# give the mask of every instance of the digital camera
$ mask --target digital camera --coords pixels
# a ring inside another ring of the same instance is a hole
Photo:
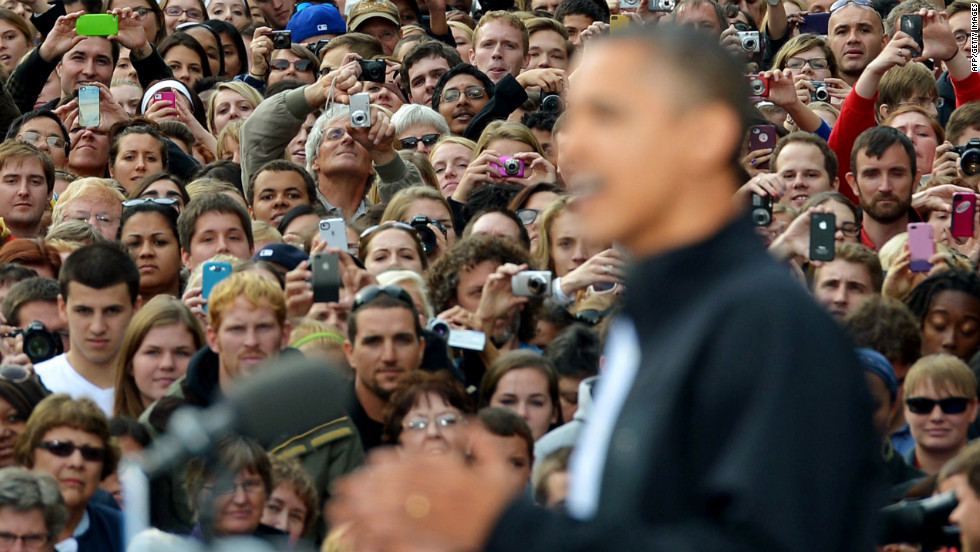
[[[676,4],[675,0],[653,0],[649,2],[649,11],[654,12],[672,12]]]
[[[291,49],[292,42],[291,39],[291,31],[286,30],[282,31],[272,31],[271,36],[274,49]]]
[[[767,194],[761,195],[753,193],[751,197],[752,202],[751,207],[751,215],[754,226],[769,226],[772,221],[773,200],[772,196]]]
[[[411,219],[410,224],[415,230],[420,240],[424,253],[428,254],[436,249],[437,245],[437,238],[434,232],[430,227],[430,225],[434,226],[440,230],[445,237],[446,229],[440,222],[429,218],[426,215],[418,214]]]
[[[436,317],[428,319],[426,329],[443,338],[448,340],[451,329],[449,325],[446,321]]]
[[[955,152],[960,155],[959,164],[960,169],[966,176],[971,176],[980,173],[980,139],[976,138],[972,138],[965,144],[954,147],[950,150]]]
[[[362,92],[350,95],[350,124],[352,128],[371,128],[370,107],[370,97],[368,92]]]
[[[811,101],[819,101],[826,102],[830,101],[829,85],[823,81],[811,81],[811,83],[814,87],[814,90],[810,92]]]
[[[760,33],[757,31],[739,31],[735,33],[740,43],[742,50],[746,52],[761,52],[761,44]]]
[[[540,107],[540,111],[559,114],[564,110],[564,102],[559,94],[552,92],[542,93]]]
[[[551,294],[552,274],[550,271],[535,271],[527,270],[514,275],[511,280],[512,288],[512,292],[515,296],[532,297],[545,297]]]
[[[19,334],[23,335],[23,351],[34,365],[52,358],[64,352],[62,339],[60,335],[47,330],[43,323],[35,320],[29,323],[25,329],[15,329],[3,337],[13,337]]]
[[[512,157],[504,156],[500,158],[500,163],[491,163],[491,166],[496,169],[500,177],[507,177],[524,178],[524,163],[522,160]]]
[[[383,83],[385,82],[386,68],[386,64],[384,60],[366,60],[360,59],[358,63],[361,69],[359,80],[364,81]]]
[[[758,97],[768,97],[770,85],[769,79],[758,74],[755,74],[746,76],[749,87],[751,96]]]

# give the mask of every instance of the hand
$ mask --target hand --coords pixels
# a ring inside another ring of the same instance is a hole
[[[361,144],[370,154],[373,162],[378,166],[392,160],[397,153],[394,148],[393,142],[395,134],[395,128],[391,121],[391,115],[377,105],[372,105],[370,110],[371,128],[354,128],[350,126],[350,121],[346,123],[348,132],[354,140]]]
[[[913,194],[911,207],[919,211],[919,209],[932,210],[952,205],[952,195],[957,192],[970,193],[974,192],[971,189],[949,184],[928,188],[921,192]]]
[[[745,53],[742,48],[740,38],[736,35],[737,31],[733,25],[729,25],[720,35],[720,45],[724,48],[741,59],[744,58]]]
[[[768,148],[764,149],[750,151],[742,160],[742,167],[753,177],[763,174],[768,174],[768,169],[761,169],[760,166],[765,165],[770,161],[773,149]]]
[[[960,253],[968,258],[975,264],[980,260],[980,208],[974,208],[973,232],[973,236],[968,238],[963,238],[950,236],[950,240],[949,247],[956,250]],[[950,205],[949,211],[953,211]]]
[[[830,95],[831,99],[830,103],[836,106],[840,106],[852,89],[851,85],[840,79],[836,78],[828,78],[824,81],[829,85],[827,89]]]
[[[930,58],[939,61],[948,59],[958,52],[958,46],[947,22],[947,15],[943,12],[922,9],[917,12],[923,19],[922,37],[923,41],[923,50],[918,60]]]
[[[478,329],[488,335],[492,334],[497,320],[506,316],[513,308],[523,305],[528,301],[528,297],[518,297],[513,294],[511,284],[512,277],[518,273],[529,268],[526,264],[516,265],[512,263],[503,264],[493,273],[489,275],[484,285],[480,302],[474,317]]]
[[[315,82],[304,89],[304,93],[307,103],[312,107],[321,107],[325,105],[332,85],[334,89],[334,100],[340,103],[349,103],[349,95],[359,83],[360,67],[356,60],[351,60],[334,69],[327,74],[320,77]]]
[[[253,39],[249,45],[252,63],[248,73],[255,78],[265,80],[268,76],[270,70],[269,61],[273,48],[273,44],[271,39],[268,35],[273,31],[268,27],[260,27],[255,30]]]
[[[86,37],[78,35],[75,30],[76,20],[85,12],[78,11],[58,18],[54,26],[40,46],[38,52],[42,59],[51,63],[59,61],[62,56]]]
[[[443,320],[450,324],[451,328],[456,329],[460,329],[473,330],[473,313],[457,305],[438,314],[438,318]]]
[[[794,77],[794,87],[796,91],[797,99],[804,104],[808,104],[811,100],[812,92],[816,90],[810,79],[805,75],[799,74]]]
[[[565,85],[565,79],[566,75],[564,70],[555,68],[543,68],[529,70],[521,73],[517,78],[519,84],[526,89],[539,89],[543,92],[548,92],[563,93]]]
[[[927,272],[913,272],[910,268],[910,253],[906,242],[899,254],[887,269],[882,288],[882,296],[900,299],[904,299],[916,285],[927,278],[930,274],[939,272],[949,267],[943,260],[949,255],[941,253],[935,253],[928,261],[934,266]]]
[[[130,8],[114,9],[108,12],[118,17],[118,32],[108,38],[131,50],[132,59],[141,59],[151,52],[150,44],[146,36],[141,17]]]
[[[873,60],[869,64],[866,69],[879,76],[879,77],[893,67],[898,66],[903,67],[911,60],[913,56],[912,52],[917,52],[918,46],[909,35],[899,31],[892,40],[888,42],[879,55]]]
[[[166,120],[176,120],[178,115],[178,111],[176,107],[169,102],[161,101],[151,101],[148,105],[147,109],[143,114],[143,116],[157,123]]]
[[[102,83],[92,81],[91,85],[97,86],[100,90],[100,128],[108,129],[117,123],[130,120],[128,113],[125,110],[114,98],[109,87]]]
[[[465,202],[471,192],[483,183],[492,181],[499,176],[497,169],[490,165],[499,163],[500,153],[494,150],[486,149],[477,158],[470,163],[464,172],[455,191],[452,196],[453,199],[462,203]]]
[[[586,47],[588,43],[605,34],[608,34],[609,24],[598,21],[591,24],[580,32],[579,38],[583,47]]]
[[[313,293],[311,281],[313,276],[308,261],[302,261],[297,267],[285,274],[285,293],[287,314],[288,318],[306,317],[313,305]]]
[[[802,213],[793,220],[782,234],[773,241],[769,248],[769,252],[778,259],[782,260],[801,259],[808,259],[810,246],[810,221],[813,213],[833,213],[830,209],[824,206],[816,206]],[[812,261],[819,267],[820,261]]]
[[[78,103],[77,98],[72,98],[71,100],[53,110],[55,113],[70,132],[73,127],[72,124],[77,119],[78,109]]]
[[[627,263],[627,258],[623,253],[611,247],[595,255],[560,279],[561,291],[567,297],[572,297],[577,291],[582,290],[596,283],[606,283],[621,284],[625,274],[625,267]]]
[[[770,173],[760,173],[751,179],[744,185],[737,190],[733,197],[733,201],[738,208],[751,206],[751,194],[772,196],[774,203],[778,202],[784,195],[787,187],[780,176]]]
[[[204,328],[209,327],[208,316],[204,310],[204,307],[207,303],[207,299],[202,297],[202,286],[195,286],[186,290],[181,299],[181,300],[188,308],[199,320]]]
[[[784,109],[794,105],[801,101],[799,97],[792,73],[787,69],[761,73],[765,78],[769,78],[770,85],[769,94],[769,100],[778,106],[783,107]]]
[[[518,178],[510,177],[505,179],[506,181],[516,183],[526,187],[541,182],[557,182],[556,169],[551,163],[536,152],[518,152],[513,157],[520,160],[524,163],[525,169],[523,178]]]
[[[954,151],[952,151],[953,146],[948,140],[937,147],[931,173],[932,178],[941,177],[955,177],[959,176],[959,155]]]
[[[787,14],[786,17],[787,22],[788,30],[791,31],[796,28],[803,23],[803,12],[794,12],[796,13]]]

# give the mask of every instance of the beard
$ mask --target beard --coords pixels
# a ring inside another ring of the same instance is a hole
[[[861,210],[874,221],[884,224],[896,222],[906,216],[911,205],[911,198],[903,199],[893,194],[882,194],[876,193],[871,198],[859,197]],[[885,199],[891,200],[895,203],[888,205],[881,205],[880,202]]]
[[[491,336],[491,342],[498,348],[502,347],[515,335],[519,332],[521,320],[521,311],[519,310],[513,314],[507,327]]]

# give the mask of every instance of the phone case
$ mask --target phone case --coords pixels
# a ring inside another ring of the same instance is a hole
[[[835,256],[835,243],[836,221],[835,217],[833,213],[813,213],[811,216],[810,239],[810,251],[809,256],[811,260],[818,261],[832,261]]]
[[[82,127],[96,127],[100,125],[100,108],[99,104],[100,96],[100,90],[97,86],[89,85],[84,85],[79,88],[78,95],[78,124]]]
[[[957,192],[953,194],[951,224],[951,235],[955,237],[968,238],[973,236],[974,230],[974,219],[976,199],[976,194],[972,193]]]
[[[162,102],[168,104],[172,108],[174,108],[176,99],[174,92],[159,92],[154,95],[153,99],[154,103],[158,102]]]
[[[803,15],[803,21],[798,27],[800,34],[807,33],[821,35],[827,35],[830,12],[820,12],[818,13],[812,13]]]
[[[330,302],[335,302],[339,301],[340,276],[339,269],[339,260],[337,255],[332,253],[317,253],[312,256],[311,262],[313,277],[312,276],[313,298],[315,303]]]
[[[610,18],[609,28],[610,34],[614,34],[622,31],[629,27],[630,21],[628,17],[624,15],[611,15]]]
[[[203,264],[202,269],[202,298],[208,299],[213,287],[221,281],[231,275],[232,271],[232,267],[230,263],[224,262],[208,261]],[[205,305],[203,310],[207,310],[207,305]]]
[[[779,138],[774,125],[756,125],[750,127],[749,140],[749,150],[754,151],[764,149],[773,149]],[[755,166],[760,169],[769,169],[769,160],[757,163]]]
[[[328,246],[340,249],[346,251],[348,247],[347,242],[345,224],[343,218],[337,217],[333,218],[326,218],[319,221],[319,229],[321,241],[325,242]]]
[[[903,14],[900,19],[900,31],[909,35],[915,40],[918,48],[917,54],[922,52],[923,46],[922,30],[923,24],[922,16],[918,14]]]
[[[907,225],[908,241],[908,247],[910,254],[910,270],[917,272],[929,271],[932,266],[928,259],[934,254],[935,248],[933,238],[933,232],[931,224],[926,223],[911,223]]]
[[[103,14],[85,14],[79,17],[76,21],[76,34],[86,36],[108,36],[118,34],[118,19],[115,15],[101,13]]]

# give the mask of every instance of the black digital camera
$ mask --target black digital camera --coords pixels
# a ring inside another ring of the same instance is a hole
[[[359,80],[364,81],[383,83],[385,82],[386,68],[386,64],[384,60],[365,60],[358,60],[361,70]]]
[[[274,49],[291,49],[292,44],[291,37],[291,31],[286,30],[282,31],[272,31],[271,37]]]
[[[559,114],[564,111],[564,102],[559,94],[552,92],[546,92],[541,95],[540,111],[545,112]]]
[[[959,166],[964,175],[971,176],[980,173],[980,139],[976,138],[972,138],[965,144],[950,149],[960,155]]]
[[[432,225],[439,229],[445,237],[447,232],[445,228],[441,223],[422,214],[418,214],[413,217],[410,224],[415,230],[419,237],[424,253],[428,254],[436,249],[437,245],[436,235],[428,225]]]
[[[811,101],[819,101],[826,102],[830,100],[830,95],[829,88],[826,82],[820,81],[813,81],[810,83],[814,86],[814,90],[810,94]]]
[[[752,221],[755,226],[768,226],[772,223],[773,201],[772,196],[767,194],[761,195],[753,193],[752,196],[751,213]]]
[[[60,335],[47,330],[43,323],[39,321],[32,321],[23,329],[18,328],[4,335],[4,337],[13,337],[17,335],[23,335],[23,351],[34,364],[50,359],[64,352],[63,342]]]

